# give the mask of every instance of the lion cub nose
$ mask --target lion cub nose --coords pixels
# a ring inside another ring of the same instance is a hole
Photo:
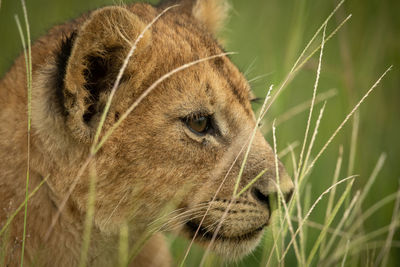
[[[253,187],[251,192],[253,196],[259,203],[263,205],[268,205],[266,206],[270,207],[270,200],[269,198],[270,194],[276,194],[278,193],[274,192],[267,194],[262,193],[258,188],[254,187]],[[289,202],[291,198],[293,193],[293,189],[289,189],[291,190],[286,193],[283,193],[284,199],[287,204]]]
[[[276,185],[264,186],[266,184],[255,184],[251,190],[251,193],[254,199],[260,203],[260,204],[268,206],[269,209],[270,207],[270,195],[272,194],[276,196],[277,196],[278,192]],[[288,203],[290,200],[293,194],[293,184],[288,174],[284,173],[280,182],[280,190],[286,203]]]
[[[254,187],[253,187],[251,192],[255,200],[256,199],[260,204],[264,205],[268,205],[266,206],[270,207],[270,202],[269,195],[266,195],[261,192],[258,188]]]

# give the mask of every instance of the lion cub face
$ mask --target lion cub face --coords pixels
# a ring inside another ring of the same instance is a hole
[[[276,167],[273,151],[261,134],[257,131],[241,176],[238,192],[264,170],[264,175],[239,197],[233,199],[234,188],[243,162],[248,143],[256,122],[250,103],[250,88],[244,77],[225,55],[193,66],[175,74],[164,81],[144,99],[113,133],[95,157],[97,179],[95,224],[105,233],[116,233],[122,221],[129,221],[132,236],[136,237],[161,216],[167,205],[174,204],[179,209],[166,219],[164,227],[168,229],[170,225],[181,225],[184,233],[190,237],[199,229],[196,239],[199,243],[207,245],[215,234],[214,250],[224,255],[239,257],[251,251],[257,244],[271,217],[270,196],[276,192]],[[51,104],[44,110],[36,104],[37,117],[33,124],[42,132],[42,138],[60,143],[55,154],[63,153],[64,158],[75,158],[74,164],[81,162],[86,157],[102,112],[118,72],[132,44],[148,23],[163,10],[143,4],[137,4],[125,9],[120,7],[104,8],[92,13],[83,25],[79,26],[74,36],[62,45],[68,58],[64,66],[59,54],[55,59],[56,64],[41,74],[43,79],[50,79],[45,75],[63,76],[61,85],[54,84],[59,92],[56,103],[62,103],[48,115]],[[186,63],[223,52],[210,30],[215,30],[224,9],[222,1],[183,1],[181,5],[167,12],[147,31],[129,62],[113,100],[103,131],[109,129],[143,92],[163,75]],[[70,167],[65,167],[49,182],[61,196],[72,182],[76,174]],[[88,191],[88,178],[82,178],[71,198],[84,212]],[[292,184],[282,165],[278,162],[279,181],[282,192],[288,195],[292,189]],[[201,224],[202,218],[208,207],[207,215]],[[65,166],[72,166],[70,160]],[[224,220],[218,225],[224,214]]]

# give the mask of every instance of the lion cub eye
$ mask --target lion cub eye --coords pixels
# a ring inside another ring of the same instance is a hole
[[[211,120],[210,116],[192,116],[190,117],[184,119],[184,120],[187,126],[190,130],[196,134],[200,135],[204,135],[211,132],[209,131],[212,129]]]

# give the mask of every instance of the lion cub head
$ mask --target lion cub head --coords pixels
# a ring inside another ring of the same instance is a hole
[[[192,237],[198,228],[196,240],[206,246],[215,234],[214,250],[225,255],[239,257],[254,249],[271,217],[270,196],[276,192],[276,172],[278,168],[280,188],[284,194],[291,194],[292,183],[280,162],[276,169],[274,152],[258,130],[255,135],[244,169],[241,169],[248,143],[256,122],[250,103],[250,88],[245,78],[226,55],[191,66],[169,77],[148,94],[111,135],[92,160],[96,175],[96,198],[94,222],[97,228],[106,234],[116,234],[122,222],[128,222],[132,238],[136,238],[163,213],[167,204],[174,203],[178,209],[174,214],[175,225],[182,225],[183,232]],[[135,40],[150,22],[166,7],[176,2],[180,5],[163,14],[145,33],[128,63],[113,99],[102,130],[102,136],[154,82],[166,73],[195,60],[224,53],[214,36],[226,15],[226,2],[210,0],[185,0],[165,3],[156,8],[146,4],[137,4],[127,7],[108,7],[100,9],[77,22],[54,56],[38,74],[34,84],[33,123],[38,139],[43,143],[43,172],[50,172],[49,184],[56,200],[61,201],[71,187],[88,155],[103,111],[118,73]],[[80,177],[69,201],[81,212],[85,213],[89,188],[89,170]],[[265,174],[232,202],[236,181],[240,174],[239,192],[264,170]],[[209,209],[201,225],[202,217],[207,209]],[[225,213],[225,217],[220,226],[219,222]]]

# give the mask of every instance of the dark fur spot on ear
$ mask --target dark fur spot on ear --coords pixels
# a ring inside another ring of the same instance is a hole
[[[86,82],[85,85],[86,90],[88,90],[90,97],[87,101],[88,107],[83,116],[84,120],[87,124],[96,113],[101,111],[101,103],[99,103],[100,95],[103,92],[110,90],[117,76],[118,71],[121,66],[118,64],[118,60],[114,56],[121,47],[114,47],[106,49],[105,55],[90,55],[86,57],[87,67],[83,74],[84,74]]]
[[[120,114],[121,113],[117,112],[115,114],[114,120],[115,118],[115,122],[119,120],[120,116]]]
[[[68,113],[67,112],[64,105],[64,80],[66,73],[67,64],[69,59],[76,36],[76,32],[74,30],[70,35],[63,38],[59,48],[56,52],[55,58],[56,68],[55,84],[56,88],[56,96],[62,109],[64,114]]]
[[[87,59],[88,65],[88,69],[85,70],[84,74],[86,81],[85,88],[89,91],[90,95],[90,100],[85,98],[86,103],[88,107],[83,116],[84,120],[87,124],[96,112],[95,106],[99,99],[103,84],[104,77],[106,76],[108,67],[106,62],[102,57],[89,56]]]

